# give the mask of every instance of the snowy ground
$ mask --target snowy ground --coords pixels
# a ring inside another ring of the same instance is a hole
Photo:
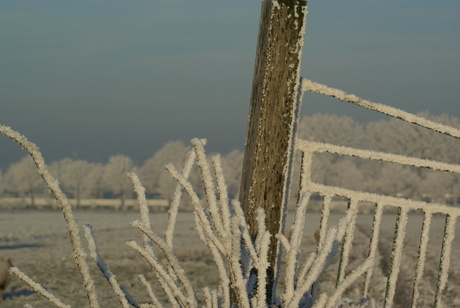
[[[16,266],[36,280],[65,303],[75,307],[87,307],[84,291],[73,259],[69,241],[63,218],[60,212],[42,211],[29,211],[7,212],[3,211],[0,215],[0,258],[11,258]],[[106,211],[76,211],[79,224],[92,224],[100,252],[121,284],[140,302],[148,302],[147,293],[136,277],[142,273],[152,282],[154,277],[145,261],[135,252],[125,246],[125,241],[130,240],[142,241],[139,232],[129,227],[129,223],[139,217],[137,212]],[[214,286],[217,282],[217,276],[211,257],[194,232],[192,213],[179,213],[175,239],[175,247],[179,258],[198,290],[207,285]],[[397,302],[395,307],[407,307],[405,300],[411,297],[412,289],[411,282],[417,253],[421,221],[421,215],[412,215],[409,220],[400,278],[396,294]],[[417,307],[429,307],[433,300],[444,221],[442,217],[434,217],[426,267],[422,281],[421,293]],[[374,298],[378,302],[382,302],[386,281],[384,274],[388,261],[394,223],[394,215],[385,215],[382,224],[382,238],[369,296]],[[36,308],[52,306],[40,296],[30,291],[28,287],[17,278],[13,278],[4,295],[4,301],[0,303],[0,307],[22,307],[27,302]],[[460,231],[458,227],[453,248],[449,281],[443,296],[445,307],[460,307],[460,295],[457,291],[460,287],[460,261],[457,257],[460,253]],[[366,256],[368,249],[368,236],[372,219],[372,215],[359,215],[349,269],[356,267]],[[91,263],[91,268],[102,307],[119,307],[104,278],[102,278],[95,266]],[[319,227],[319,213],[310,213],[307,218],[303,244],[305,253],[315,251],[314,231]],[[324,274],[319,285],[320,292],[333,288],[338,263],[336,260]],[[153,213],[151,216],[152,228],[161,235],[166,225],[167,213]],[[348,291],[347,296],[355,300],[361,298],[361,284]],[[337,222],[342,214],[332,214],[330,220],[331,225]]]

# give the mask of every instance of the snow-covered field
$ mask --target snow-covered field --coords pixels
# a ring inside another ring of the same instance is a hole
[[[15,266],[32,277],[65,303],[75,307],[88,307],[79,274],[74,263],[66,227],[61,213],[50,211],[27,211],[7,212],[3,211],[0,215],[0,258],[11,258]],[[149,281],[154,282],[154,276],[146,262],[134,251],[125,246],[125,242],[129,240],[142,241],[140,233],[129,226],[130,221],[138,219],[138,213],[131,211],[125,212],[107,210],[103,211],[77,211],[76,215],[80,225],[92,224],[99,251],[120,283],[125,286],[139,303],[148,302],[147,292],[137,278],[140,273],[144,274]],[[194,230],[192,213],[179,213],[174,244],[177,255],[198,291],[206,285],[215,286],[218,279],[213,261]],[[413,276],[422,218],[420,215],[412,215],[409,219],[408,227],[400,277],[396,293],[397,307],[407,307],[407,300],[411,298],[412,288],[411,280]],[[433,221],[428,254],[417,307],[429,307],[434,298],[435,286],[444,222],[444,217],[434,217]],[[395,216],[388,214],[383,217],[378,260],[375,266],[369,297],[374,298],[378,303],[382,302],[386,283],[385,272],[388,266]],[[21,307],[28,302],[35,308],[52,306],[39,295],[32,292],[23,282],[14,277],[4,295],[4,301],[0,302],[0,307]],[[460,259],[460,231],[458,227],[453,247],[449,280],[443,296],[444,307],[460,307]],[[359,215],[349,266],[350,270],[359,265],[367,254],[372,215]],[[90,268],[95,281],[99,299],[102,307],[120,307],[105,279],[100,275],[95,265],[91,264]],[[320,214],[311,212],[307,217],[303,244],[305,253],[315,251],[314,231],[319,227]],[[339,261],[334,261],[324,274],[319,285],[319,291],[326,291],[333,287]],[[152,228],[160,235],[165,228],[168,213],[155,213],[151,215]],[[357,301],[363,296],[360,292],[362,285],[358,284],[347,291],[347,297]],[[340,219],[341,214],[332,214],[330,218],[331,226]]]

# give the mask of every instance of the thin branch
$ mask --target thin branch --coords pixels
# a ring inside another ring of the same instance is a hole
[[[122,290],[116,279],[114,274],[110,271],[109,267],[105,262],[98,252],[97,247],[92,230],[91,226],[87,224],[83,226],[84,231],[90,253],[90,255],[102,273],[109,283],[121,304],[125,308],[129,308],[129,304],[126,298],[126,294]]]
[[[31,278],[21,271],[16,267],[10,267],[9,272],[17,277],[32,288],[35,291],[46,298],[48,301],[56,307],[61,308],[70,308],[71,306],[63,303],[57,298],[52,294],[44,289],[40,284],[31,279]]]
[[[37,168],[38,172],[42,178],[60,207],[66,222],[66,225],[69,232],[73,251],[76,264],[83,280],[89,302],[90,308],[99,308],[94,282],[89,272],[88,265],[86,261],[86,255],[84,251],[78,225],[71,206],[66,196],[62,191],[56,179],[51,174],[38,147],[22,135],[6,126],[0,125],[0,133],[6,136],[19,144],[25,150],[30,154]]]

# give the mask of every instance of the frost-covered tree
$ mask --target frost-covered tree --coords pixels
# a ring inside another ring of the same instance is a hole
[[[97,198],[102,198],[106,189],[105,183],[103,180],[105,166],[101,163],[91,163],[91,169],[85,180],[84,185],[84,189],[85,193],[88,197]]]
[[[35,205],[35,199],[37,195],[43,193],[44,185],[37,171],[35,164],[29,156],[24,156],[20,161],[11,165],[7,172],[5,176],[6,187],[7,191],[17,196],[30,198],[30,204],[33,208]]]
[[[161,148],[150,158],[149,158],[139,170],[139,175],[148,192],[161,198],[169,199],[174,192],[176,184],[174,180],[170,176],[164,166],[171,163],[180,168],[182,168],[186,156],[191,147],[185,146],[182,141],[169,141]]]
[[[68,158],[59,161],[52,164],[50,167],[58,176],[61,179],[63,190],[71,196],[76,199],[76,206],[79,207],[81,203],[81,199],[86,196],[87,188],[85,184],[87,181],[92,169],[92,165],[86,161],[82,160],[75,160]]]
[[[135,171],[135,166],[132,160],[128,157],[121,154],[110,157],[107,165],[105,166],[103,176],[103,181],[106,183],[108,191],[109,191],[120,198],[120,206],[123,208],[125,204],[125,200],[128,196],[132,195],[132,185],[127,175],[130,171],[131,172]]]
[[[354,146],[358,146],[362,143],[364,136],[363,125],[357,122],[350,117],[346,116],[340,116],[333,114],[316,114],[311,116],[304,116],[299,122],[297,133],[298,137],[302,139],[313,141],[329,143],[340,145]]]
[[[226,179],[228,188],[228,192],[231,197],[234,198],[239,195],[240,184],[241,180],[241,172],[243,160],[243,153],[238,150],[233,150],[227,154],[222,157],[222,166],[224,174],[226,175]]]

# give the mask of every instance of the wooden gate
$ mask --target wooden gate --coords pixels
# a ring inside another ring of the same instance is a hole
[[[340,146],[303,140],[296,140],[296,148],[302,152],[302,164],[299,189],[300,194],[306,192],[322,196],[323,200],[319,233],[320,239],[324,239],[331,210],[331,200],[338,197],[345,199],[354,216],[348,227],[343,241],[337,275],[337,285],[344,279],[353,246],[353,240],[360,214],[359,208],[366,203],[374,204],[372,223],[369,234],[369,248],[367,257],[374,258],[385,238],[381,231],[382,218],[384,211],[391,210],[396,213],[392,242],[388,248],[389,261],[387,265],[385,292],[381,300],[385,307],[398,306],[425,307],[428,295],[433,296],[429,303],[436,307],[441,307],[442,295],[452,289],[459,288],[458,281],[459,268],[451,266],[453,248],[459,250],[458,244],[454,245],[455,230],[460,208],[446,205],[411,200],[395,196],[389,196],[324,185],[312,181],[312,160],[315,155],[326,152],[338,155],[352,156],[367,160],[374,160],[421,168],[427,168],[440,172],[448,172],[460,174],[460,166],[436,161]],[[361,106],[456,138],[460,138],[460,130],[446,126],[391,107],[367,101],[333,88],[303,79],[301,93],[308,91],[322,94]],[[422,222],[418,238],[418,253],[413,265],[414,270],[402,273],[401,269],[408,226],[411,222],[410,214],[418,215]],[[436,241],[436,237],[430,237],[434,218],[443,220],[444,225],[438,252],[439,258],[436,265],[428,265],[427,258],[429,241]],[[420,299],[420,286],[423,281],[425,271],[432,271],[436,267],[436,278],[422,303]],[[362,289],[362,297],[366,298],[373,280],[373,267],[366,272]],[[404,298],[397,299],[398,288],[403,288],[402,293]],[[411,282],[397,286],[402,280]],[[317,243],[320,249],[322,244],[321,240]],[[460,297],[453,302],[460,302]],[[449,272],[452,279],[448,280]]]

